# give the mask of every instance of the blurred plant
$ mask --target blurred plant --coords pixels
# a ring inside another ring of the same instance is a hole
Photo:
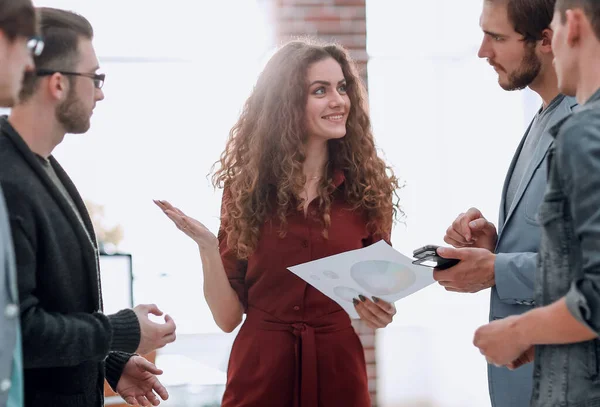
[[[111,251],[117,251],[117,249],[124,236],[122,225],[117,225],[111,228],[106,227],[104,216],[105,217],[104,206],[85,200],[84,202],[90,216],[98,242],[100,249],[108,252]]]

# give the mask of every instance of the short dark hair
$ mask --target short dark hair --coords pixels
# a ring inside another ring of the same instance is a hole
[[[35,36],[38,32],[37,22],[35,10],[32,4],[31,0],[0,0],[0,30],[4,32],[8,39],[12,41],[20,36],[25,37]]]
[[[534,42],[542,39],[542,35],[544,30],[549,28],[553,17],[556,0],[485,0],[491,2],[495,2],[502,1],[506,3],[509,21],[511,22],[515,31],[523,36],[526,42]]]
[[[566,18],[566,10],[576,8],[581,8],[589,20],[597,38],[600,42],[600,1],[596,0],[557,0],[556,9],[561,14],[561,22],[565,24]]]
[[[80,15],[70,11],[51,8],[37,8],[41,34],[44,41],[44,48],[42,54],[34,58],[36,69],[63,70],[73,70],[79,59],[79,52],[78,45],[81,38],[92,40],[93,36],[93,28],[87,19]],[[20,100],[24,101],[34,93],[39,79],[34,72],[25,74]]]

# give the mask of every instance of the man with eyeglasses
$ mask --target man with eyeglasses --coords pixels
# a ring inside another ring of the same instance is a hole
[[[3,186],[10,220],[18,276],[23,344],[25,406],[98,407],[103,404],[103,384],[105,377],[113,389],[130,404],[157,405],[169,395],[156,377],[161,371],[145,359],[132,353],[146,354],[175,340],[175,323],[167,314],[164,323],[151,322],[149,314],[162,315],[156,305],[142,305],[110,315],[103,315],[98,262],[98,249],[90,217],[76,188],[51,153],[67,133],[80,134],[88,131],[94,106],[105,97],[101,89],[105,76],[97,73],[99,65],[92,43],[93,29],[86,19],[74,13],[50,8],[40,8],[38,14],[44,45],[43,52],[34,59],[36,69],[26,75],[19,100],[8,118],[0,118],[0,181]]]
[[[0,187],[0,406],[15,407],[23,407],[23,379],[17,282],[12,241],[2,189]],[[21,88],[24,73],[33,69],[32,52],[41,52],[43,44],[36,35],[37,31],[35,12],[30,0],[0,0],[0,107],[12,107],[16,101]]]

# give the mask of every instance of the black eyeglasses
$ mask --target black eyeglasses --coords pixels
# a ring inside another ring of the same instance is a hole
[[[75,72],[52,70],[40,69],[36,71],[37,76],[49,76],[54,74],[59,73],[63,75],[78,76],[87,77],[93,79],[94,85],[97,89],[101,89],[103,87],[105,79],[105,74],[81,73]]]
[[[43,51],[44,47],[44,42],[42,38],[38,36],[33,36],[28,39],[26,44],[27,48],[32,55],[38,57],[36,56],[40,56]]]

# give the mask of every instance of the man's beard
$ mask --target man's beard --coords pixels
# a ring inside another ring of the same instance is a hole
[[[540,60],[536,54],[533,46],[526,45],[527,52],[522,61],[521,64],[517,70],[508,74],[508,83],[499,85],[506,91],[521,90],[528,86],[536,79],[540,72],[542,65]]]
[[[56,110],[56,118],[62,125],[67,133],[76,134],[86,133],[90,126],[90,115],[86,112],[84,107],[80,100],[76,97],[74,86],[71,86],[66,100],[59,105]]]

